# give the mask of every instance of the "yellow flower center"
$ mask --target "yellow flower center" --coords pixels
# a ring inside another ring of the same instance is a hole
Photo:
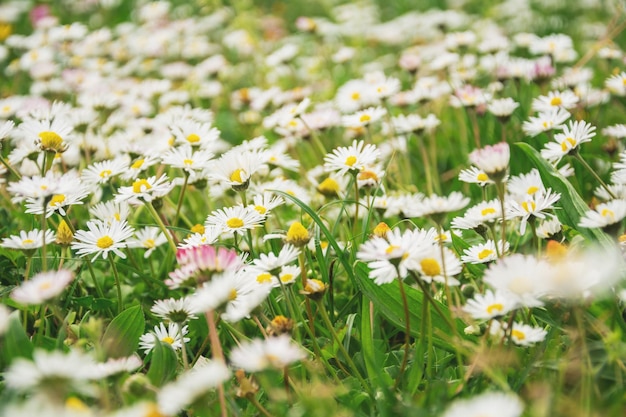
[[[435,276],[440,275],[441,269],[439,263],[436,259],[432,258],[424,258],[420,263],[421,268],[423,273],[428,276]]]
[[[339,191],[339,184],[334,179],[330,178],[327,178],[321,182],[318,186],[318,191],[323,194],[328,195],[336,195]]]
[[[58,204],[62,204],[65,200],[65,195],[61,194],[57,194],[59,195],[54,195],[51,199],[49,203],[49,206],[53,207],[57,205]]]
[[[191,134],[186,137],[188,138],[186,138],[189,143],[196,143],[200,141],[200,137],[196,134]]]
[[[87,406],[79,399],[75,397],[69,397],[65,402],[66,409],[67,408],[75,411],[84,412],[85,412],[89,410],[88,406]]]
[[[570,146],[571,144],[571,148],[573,148],[575,147],[577,143],[575,139],[569,137],[565,139],[561,144],[562,151],[564,152],[568,150],[568,142]]]
[[[193,165],[194,161],[191,159],[184,159],[184,162],[183,160],[184,165],[190,166]]]
[[[39,290],[44,291],[48,289],[52,286],[51,282],[47,281],[45,281],[38,285]]]
[[[162,339],[160,340],[171,345],[174,343],[175,339],[169,336],[167,336]]]
[[[34,243],[34,240],[30,239],[24,239],[22,242],[23,245],[29,245]]]
[[[144,247],[150,249],[155,247],[155,243],[154,239],[149,239],[151,238],[147,239],[143,242]]]
[[[237,298],[238,294],[236,290],[237,289],[231,289],[231,290],[228,297],[229,301],[233,301]]]
[[[257,282],[262,284],[266,284],[271,282],[272,275],[268,273],[262,273],[256,277]]]
[[[309,241],[310,237],[307,229],[299,222],[294,222],[290,227],[287,233],[286,237],[286,241],[297,246],[303,246]]]
[[[514,329],[511,333],[512,337],[516,338],[518,340],[523,340],[526,338],[524,333],[522,331]]]
[[[194,224],[196,225],[192,226],[191,231],[193,233],[197,233],[204,234],[205,232],[205,227],[201,224]]]
[[[10,36],[13,30],[12,25],[11,25],[7,23],[0,23],[0,41],[3,41]]]
[[[364,114],[360,116],[359,120],[361,123],[365,123],[370,121],[371,120],[371,116],[367,114]]]
[[[102,170],[99,175],[101,178],[105,178],[111,175],[112,173],[112,171],[107,169],[103,170]]]
[[[330,242],[324,241],[320,241],[320,245],[321,249],[325,250],[328,247],[329,243]]]
[[[500,303],[495,303],[490,305],[489,305],[486,310],[488,314],[494,314],[495,311],[500,312],[502,312],[504,308],[504,306]]]
[[[226,225],[230,228],[235,229],[240,228],[244,226],[244,223],[242,219],[236,217],[232,217],[234,218],[231,218],[226,221]]]
[[[373,233],[374,235],[380,237],[386,237],[387,233],[391,230],[389,226],[385,223],[381,222],[374,228]]]
[[[244,181],[242,177],[242,172],[245,176],[245,171],[242,169],[239,168],[232,172],[231,176],[230,174],[230,179],[232,182],[243,183]]]
[[[137,169],[141,168],[145,161],[144,159],[139,159],[135,161],[131,166],[132,169]]]
[[[523,201],[521,205],[526,212],[530,212],[535,211],[536,207],[536,203],[533,201],[527,202],[529,201]]]
[[[153,404],[149,404],[147,408],[146,413],[142,416],[145,417],[165,417],[165,415],[161,413],[160,412],[157,406]]]
[[[389,255],[394,251],[397,249],[399,249],[399,246],[393,245],[389,245],[387,249],[385,251],[386,254]]]
[[[553,97],[550,102],[550,105],[555,106],[560,106],[562,104],[562,100],[561,98],[557,96],[558,97]]]
[[[280,278],[281,282],[286,283],[287,283],[293,280],[293,274],[286,273],[286,274],[281,275]]]
[[[63,139],[57,133],[50,131],[44,131],[37,134],[41,140],[41,144],[42,148],[47,149],[57,150],[61,149],[63,143]]]
[[[611,219],[614,219],[615,217],[615,215],[613,211],[605,208],[601,212],[601,216],[604,217],[611,217]]]
[[[96,240],[96,246],[99,248],[104,249],[108,248],[112,246],[114,242],[112,238],[107,235],[106,235]]]
[[[487,208],[486,208],[481,211],[481,215],[483,216],[487,216],[487,215],[496,213],[496,212],[495,208],[489,207]]]
[[[260,205],[256,205],[254,208],[259,214],[264,215],[267,211],[268,210],[264,207]]]
[[[353,92],[351,95],[351,99],[356,101],[360,99],[360,93],[358,92]]]
[[[490,180],[487,174],[483,173],[479,173],[476,178],[478,181],[482,181],[482,182]]]
[[[530,186],[527,190],[527,194],[532,195],[538,191],[539,189],[539,187],[534,186]]]
[[[482,260],[490,256],[494,253],[494,251],[489,249],[483,249],[482,251],[478,253],[478,257],[481,261]]]
[[[121,221],[121,217],[120,213],[115,213],[113,216],[116,221]]]
[[[146,179],[138,179],[132,185],[134,194],[135,193],[139,193],[144,192],[152,188],[152,187]]]
[[[359,173],[358,178],[360,180],[364,181],[371,180],[378,181],[379,179],[377,175],[374,171],[368,170],[364,170]]]
[[[357,158],[354,156],[350,156],[346,158],[345,165],[350,166],[350,167],[354,165],[357,161]]]

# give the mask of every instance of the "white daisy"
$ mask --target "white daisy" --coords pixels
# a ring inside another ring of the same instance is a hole
[[[160,323],[159,325],[154,327],[154,331],[145,334],[140,337],[139,348],[145,351],[144,353],[147,354],[152,350],[158,341],[169,344],[174,350],[178,350],[182,348],[183,344],[189,342],[189,338],[184,337],[188,332],[187,326],[180,327],[180,324],[170,322],[166,327],[164,323]]]
[[[135,237],[128,239],[127,243],[127,247],[132,248],[142,248],[146,249],[144,256],[144,258],[148,258],[157,247],[167,243],[167,238],[158,227],[148,227],[150,226],[135,231]]]
[[[56,297],[61,293],[74,278],[74,274],[71,271],[62,269],[57,271],[51,271],[38,273],[29,280],[24,282],[18,287],[12,291],[11,298],[19,303],[29,305],[37,305]]]
[[[550,210],[554,208],[554,205],[561,197],[560,193],[554,193],[551,189],[547,189],[545,193],[537,193],[527,198],[520,202],[512,201],[508,204],[507,211],[507,217],[521,217],[520,230],[520,234],[524,234],[526,229],[527,222],[531,217],[543,219],[552,214],[547,214],[545,210]]]
[[[524,410],[524,406],[521,400],[514,394],[495,392],[488,392],[467,399],[455,400],[446,410],[441,417],[520,417]]]
[[[244,343],[233,349],[229,357],[233,367],[243,369],[248,372],[258,372],[271,367],[272,368],[282,369],[293,363],[301,360],[305,358],[305,354],[301,347],[294,344],[288,335],[281,335],[263,340],[257,339]]]
[[[45,232],[45,237],[39,229],[34,229],[30,231],[20,231],[19,235],[12,235],[7,238],[3,238],[2,243],[0,246],[13,249],[17,249],[25,251],[33,251],[43,246],[45,240],[45,244],[52,243],[55,239],[55,235],[53,231],[48,228]]]
[[[599,204],[592,210],[587,211],[580,220],[579,225],[580,227],[591,228],[603,228],[620,223],[626,216],[626,200],[618,199]]]
[[[342,175],[348,172],[357,173],[362,170],[367,166],[374,164],[378,158],[379,152],[375,145],[371,144],[365,144],[365,142],[355,140],[350,147],[340,147],[335,149],[331,154],[327,154],[324,158],[325,162],[324,166],[327,171],[336,171]]]
[[[256,210],[250,206],[246,207],[240,205],[216,210],[210,214],[206,220],[205,225],[207,227],[218,227],[225,232],[230,232],[240,234],[245,234],[247,230],[255,228],[261,225],[265,220],[265,216],[262,215]]]
[[[167,175],[163,174],[158,179],[154,176],[147,178],[139,178],[135,180],[131,186],[126,186],[118,188],[118,193],[115,197],[115,203],[126,202],[133,205],[140,205],[146,202],[151,202],[155,199],[163,197],[171,191],[174,185],[173,183],[169,181]]]
[[[75,242],[72,243],[72,249],[77,250],[77,254],[81,257],[87,255],[95,254],[91,261],[95,261],[101,254],[105,260],[111,251],[123,259],[127,256],[120,250],[127,246],[126,240],[131,237],[133,233],[133,229],[126,221],[106,223],[99,220],[92,220],[86,223],[88,230],[78,230],[75,234]]]
[[[560,107],[555,108],[545,112],[541,112],[535,117],[530,117],[528,121],[523,121],[522,129],[526,135],[534,137],[540,134],[540,133],[555,129],[559,129],[563,127],[563,123],[572,115],[568,111]]]
[[[488,240],[487,242],[472,246],[464,250],[464,255],[461,256],[462,263],[467,263],[476,264],[487,263],[496,260],[498,253],[503,254],[509,251],[509,242],[505,242],[503,246],[501,241],[496,251],[496,246],[494,240]]]
[[[507,296],[501,292],[488,290],[483,294],[476,294],[473,299],[468,300],[463,308],[463,310],[475,319],[491,319],[497,317],[503,316],[517,307],[517,303],[515,299]]]
[[[196,319],[197,317],[192,311],[189,297],[181,297],[183,298],[176,299],[172,298],[155,301],[150,311],[158,317],[164,320],[176,323],[184,323],[191,319]]]
[[[572,109],[579,102],[579,98],[575,93],[570,90],[566,90],[562,92],[556,91],[550,91],[547,96],[540,96],[534,99],[532,103],[532,110],[539,112],[548,112],[556,108]]]

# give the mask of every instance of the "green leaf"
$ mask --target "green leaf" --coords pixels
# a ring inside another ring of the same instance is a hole
[[[404,309],[398,285],[391,284],[379,285],[375,284],[369,276],[368,268],[363,264],[359,263],[355,270],[358,284],[367,298],[369,298],[379,310],[387,319],[401,330],[405,330],[404,315]],[[405,289],[409,306],[409,318],[411,326],[411,336],[418,337],[422,315],[422,303],[425,302],[422,292],[405,284]],[[445,319],[434,310],[431,315],[434,332],[433,337],[433,345],[454,353],[454,348],[450,341],[438,336],[436,332],[451,334],[451,330]],[[470,339],[464,333],[465,324],[459,319],[455,319],[457,334]],[[449,309],[443,304],[437,302],[439,308],[444,314],[448,314]]]
[[[537,150],[525,143],[518,142],[514,145],[521,149],[538,170],[545,185],[554,191],[560,193],[561,197],[557,204],[561,207],[554,212],[561,223],[575,229],[586,238],[597,242],[603,246],[613,247],[611,241],[607,235],[598,228],[583,228],[578,226],[580,219],[589,209],[570,182],[564,177],[550,164],[542,157]]]
[[[8,365],[15,359],[19,357],[28,358],[32,358],[33,346],[22,326],[20,318],[20,311],[16,310],[10,314],[8,327],[6,332],[0,339],[0,355],[4,364]]]
[[[137,349],[140,337],[143,333],[145,325],[145,320],[141,306],[137,305],[126,309],[113,319],[107,328],[103,336],[102,343],[104,349],[108,357],[116,358],[129,356],[134,353]]]
[[[178,359],[176,354],[170,345],[155,338],[155,345],[152,351],[152,356],[149,370],[147,375],[153,385],[160,387],[172,379],[176,372],[178,365]]]

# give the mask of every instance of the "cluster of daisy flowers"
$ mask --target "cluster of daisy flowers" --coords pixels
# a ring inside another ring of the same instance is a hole
[[[95,30],[80,22],[62,25],[47,6],[30,10],[33,30],[29,35],[7,33],[28,11],[19,1],[0,6],[0,62],[6,76],[28,80],[20,94],[3,93],[0,99],[1,170],[4,208],[17,213],[15,224],[7,224],[1,246],[24,261],[2,282],[7,306],[20,310],[21,317],[0,305],[0,334],[22,328],[34,345],[64,329],[70,349],[47,352],[37,345],[30,358],[13,359],[4,372],[7,389],[31,397],[8,405],[7,413],[35,414],[45,408],[56,414],[80,411],[100,416],[99,406],[113,412],[111,404],[96,401],[103,378],[115,385],[120,373],[132,374],[123,389],[131,392],[147,372],[151,394],[111,415],[174,415],[216,398],[225,414],[224,385],[236,379],[238,394],[268,416],[256,397],[259,382],[246,374],[280,370],[289,401],[296,386],[288,371],[292,364],[312,358],[332,368],[318,344],[329,333],[342,373],[355,375],[365,393],[370,389],[348,351],[351,335],[342,342],[332,326],[344,319],[334,310],[321,338],[318,328],[327,291],[342,300],[359,294],[358,280],[371,279],[380,287],[406,283],[436,309],[446,304],[450,322],[463,322],[469,335],[451,334],[465,343],[481,333],[494,346],[530,348],[558,330],[534,313],[560,304],[584,306],[598,299],[619,297],[623,265],[617,242],[625,243],[621,228],[626,212],[626,154],[620,141],[626,136],[624,124],[602,127],[599,114],[626,95],[623,52],[614,44],[597,50],[597,68],[574,64],[580,56],[570,35],[554,34],[542,37],[515,29],[531,27],[525,10],[499,9],[501,23],[476,24],[470,15],[454,11],[411,12],[383,23],[371,1],[332,7],[330,17],[303,17],[291,23],[264,16],[258,23],[264,35],[240,22],[227,7],[196,16],[163,0],[142,4],[131,22]],[[102,339],[86,316],[118,317],[139,304],[148,320],[132,348],[142,354],[120,357],[100,351]],[[489,404],[497,404],[514,417],[524,412],[521,400],[510,394],[487,393],[449,406],[443,415],[489,415]],[[513,142],[528,142],[542,166],[512,169]],[[176,373],[159,381],[157,358],[165,348],[175,352]],[[581,208],[565,185],[571,179],[585,198],[592,189],[589,207],[572,219],[570,206]],[[116,2],[79,1],[73,6],[86,12],[116,7]],[[346,267],[359,262],[367,264],[367,274],[348,284]],[[588,240],[596,228],[611,237],[597,250]],[[607,149],[607,159],[587,157],[599,142]],[[97,311],[86,313],[94,298],[110,301]],[[412,344],[407,314],[405,348]],[[397,380],[410,358],[405,354]],[[299,32],[285,36],[292,23]],[[457,351],[456,366],[465,367]],[[617,67],[607,76],[606,65]]]

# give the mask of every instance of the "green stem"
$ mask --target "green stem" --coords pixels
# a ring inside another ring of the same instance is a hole
[[[364,389],[373,397],[373,393],[372,389],[365,379],[363,378],[356,365],[347,351],[344,346],[337,334],[332,324],[324,307],[321,302],[321,300],[317,300],[318,310],[324,322],[328,329],[331,333],[333,338],[339,349],[343,354],[348,365],[352,370],[355,376],[359,381]]]
[[[598,182],[607,192],[611,196],[612,200],[617,198],[613,192],[609,188],[606,183],[602,180],[595,170],[584,160],[580,154],[577,151],[571,154],[577,159],[583,166]]]
[[[497,240],[494,233],[494,241],[496,248],[496,252],[500,252],[498,256],[500,257],[504,256],[504,249],[506,238],[506,223],[505,200],[505,189],[506,185],[503,181],[496,184],[501,211],[502,220],[501,225],[501,242],[497,242]],[[497,250],[501,244],[502,246],[502,251]]]
[[[189,177],[189,173],[186,171],[184,171],[184,181],[179,197],[177,205],[176,212],[173,225],[175,226],[179,223],[178,222],[179,217],[187,186]]]
[[[122,312],[123,310],[121,284],[119,277],[119,275],[112,256],[109,256],[108,258],[111,265],[112,270],[115,280],[117,294],[118,302],[118,314]]]
[[[215,317],[215,312],[212,310],[208,310],[205,314],[207,321],[211,349],[213,360],[225,363],[225,359],[218,332]],[[218,386],[218,392],[221,414],[222,417],[227,417],[228,413],[226,404],[225,393],[223,385],[221,382]]]
[[[247,396],[246,397],[255,408],[263,415],[267,417],[273,417],[271,413],[261,405],[255,397],[252,394]]]
[[[155,221],[168,240],[169,245],[175,255],[177,251],[177,247],[170,232],[166,227],[155,208],[150,202],[146,202],[145,205]]]
[[[42,239],[41,255],[42,259],[42,271],[47,271],[47,242],[45,241],[46,235],[47,222],[46,215],[46,210],[48,199],[44,199],[43,207],[43,211],[41,219]]]
[[[399,288],[403,305],[405,324],[405,331],[404,344],[405,344],[403,357],[398,376],[395,383],[394,390],[398,385],[404,374],[405,370],[408,360],[410,344],[410,333],[411,329],[410,324],[410,318],[409,311],[408,302],[402,278],[398,277]]]
[[[178,328],[181,341],[181,350],[184,369],[187,370],[189,367],[188,354],[187,356],[186,343],[185,345],[183,330],[182,332],[183,327],[182,323],[177,323]]]
[[[432,172],[429,158],[427,152],[427,150],[424,144],[423,138],[419,135],[415,134],[417,140],[417,144],[420,152],[425,173],[426,187],[428,195],[433,195],[433,187]]]
[[[21,174],[14,169],[2,155],[0,155],[0,162],[8,169],[11,174],[15,176],[18,180],[21,179]]]

